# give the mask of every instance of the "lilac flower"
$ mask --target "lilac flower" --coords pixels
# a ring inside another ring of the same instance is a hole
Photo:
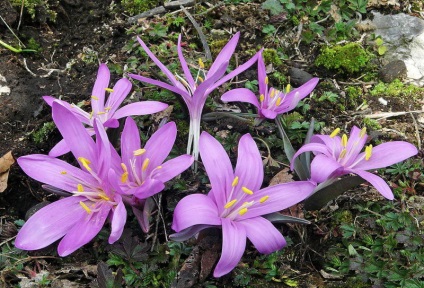
[[[221,51],[210,68],[208,72],[205,71],[203,62],[199,60],[200,69],[194,79],[192,75],[186,61],[183,56],[181,46],[181,35],[179,36],[177,48],[179,59],[185,78],[173,73],[167,69],[149,49],[141,39],[137,38],[144,50],[166,76],[171,84],[134,74],[128,75],[137,80],[164,88],[182,96],[188,108],[190,116],[190,123],[188,145],[187,150],[187,154],[192,153],[196,161],[198,158],[198,147],[200,132],[200,123],[202,111],[207,98],[210,93],[218,87],[229,80],[247,69],[256,62],[257,55],[225,76],[224,75],[229,64],[229,61],[236,47],[240,34],[238,32],[225,46]],[[193,152],[191,149],[193,144]]]
[[[148,218],[143,211],[149,211],[153,201],[145,201],[150,197],[162,191],[165,187],[164,183],[178,175],[191,166],[193,162],[193,157],[189,155],[182,155],[165,162],[173,146],[176,139],[177,129],[174,122],[167,123],[152,135],[143,148],[141,148],[140,137],[138,129],[134,120],[128,117],[121,137],[121,148],[122,160],[120,172],[121,176],[120,185],[125,194],[134,196],[132,202],[133,210],[143,230],[147,232],[149,227],[148,222]]]
[[[313,78],[300,87],[290,91],[289,85],[285,94],[283,91],[268,86],[268,78],[266,75],[266,67],[261,53],[258,57],[258,72],[259,94],[259,102],[256,95],[251,91],[249,89],[243,88],[234,89],[227,92],[222,95],[221,100],[225,102],[230,102],[237,101],[250,103],[258,109],[259,118],[254,122],[259,123],[266,118],[271,119],[275,119],[277,115],[291,111],[297,106],[298,102],[310,94],[317,84],[319,79],[317,78]]]
[[[292,167],[294,162],[293,160],[302,153],[309,151],[313,151],[316,155],[311,163],[311,180],[319,183],[330,184],[335,181],[338,177],[351,173],[356,174],[371,184],[385,197],[390,200],[395,198],[390,188],[383,179],[365,170],[374,170],[395,164],[417,154],[418,152],[415,146],[407,142],[401,141],[395,141],[381,144],[375,147],[371,145],[366,146],[364,152],[361,152],[367,140],[366,128],[359,129],[355,125],[351,130],[349,139],[345,133],[342,137],[337,136],[340,131],[339,127],[329,135],[314,135],[311,139],[310,143],[305,145],[298,150],[294,156],[292,161]],[[321,184],[317,187],[323,186]]]
[[[47,246],[59,239],[62,238],[58,246],[58,252],[60,256],[67,256],[87,243],[97,235],[108,217],[111,222],[111,232],[108,243],[113,243],[121,237],[126,219],[126,212],[119,189],[119,178],[111,168],[113,164],[111,146],[101,122],[97,118],[93,123],[96,136],[96,144],[78,119],[68,110],[57,103],[53,103],[53,118],[65,141],[80,164],[81,169],[73,166],[61,160],[45,155],[36,154],[20,157],[18,163],[24,172],[36,180],[69,192],[73,196],[61,199],[37,211],[24,225],[19,232],[15,241],[16,248],[27,250],[36,250]]]
[[[285,209],[303,200],[311,194],[315,186],[312,182],[302,181],[280,184],[262,189],[260,189],[263,179],[263,168],[261,156],[255,142],[249,134],[244,135],[239,143],[237,164],[234,173],[230,160],[222,146],[209,134],[203,132],[200,138],[200,152],[202,160],[211,183],[212,189],[208,195],[198,194],[189,195],[182,199],[177,205],[174,212],[174,219],[172,227],[177,233],[170,236],[175,240],[183,241],[191,237],[203,229],[214,226],[222,226],[222,235],[223,241],[221,257],[214,271],[214,276],[219,277],[228,273],[235,267],[243,255],[246,244],[246,236],[252,242],[259,252],[267,254],[279,250],[287,244],[284,238],[276,228],[272,225],[270,221],[261,216]]]
[[[89,113],[77,106],[55,98],[50,96],[44,96],[43,98],[51,107],[53,102],[57,102],[69,110],[83,123],[92,128],[96,118],[102,123],[104,127],[108,127],[115,128],[119,126],[118,119],[132,115],[146,115],[159,112],[167,108],[169,105],[155,101],[147,101],[132,103],[118,109],[131,90],[132,86],[131,82],[125,78],[118,80],[113,89],[109,88],[110,72],[106,64],[101,64],[99,68],[96,81],[92,91],[91,102],[92,111]],[[62,139],[50,152],[49,156],[56,157],[69,152],[69,148]],[[87,128],[91,136],[94,135],[94,130],[91,128]],[[106,92],[111,93],[106,101]]]

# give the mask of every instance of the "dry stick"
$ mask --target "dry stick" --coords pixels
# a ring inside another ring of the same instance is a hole
[[[155,233],[154,234],[151,249],[151,253],[154,249],[154,247],[157,240],[158,228],[160,219],[162,218],[163,219],[161,216],[161,211],[162,193],[158,194],[158,200],[155,199],[155,197],[153,198],[158,208],[158,213],[156,217],[155,229]],[[166,230],[164,230],[165,234],[165,238],[168,239],[166,232]]]
[[[416,111],[412,111],[394,112],[387,112],[383,113],[373,114],[364,115],[365,118],[375,119],[379,119],[378,120],[387,118],[397,116],[405,115],[409,113],[424,113],[424,110],[414,110]]]
[[[205,51],[206,57],[207,60],[212,61],[212,57],[211,52],[207,43],[206,38],[199,25],[189,12],[188,12],[186,8],[182,6],[180,6],[181,10],[184,12],[191,22],[198,33],[203,46]]]
[[[415,128],[415,132],[418,144],[418,149],[421,150],[421,140],[419,130],[418,124],[415,118],[411,112],[409,112],[409,113],[413,120]]]
[[[13,31],[3,18],[0,14],[0,18],[5,25],[13,35],[24,48],[26,48],[26,47],[23,43]]]
[[[21,24],[21,23],[23,12],[25,0],[22,0],[21,5],[20,15],[18,24],[17,28],[18,32]]]
[[[201,16],[207,14],[213,10],[224,5],[223,1],[222,3],[221,1],[220,3],[200,13],[196,14],[196,16]]]

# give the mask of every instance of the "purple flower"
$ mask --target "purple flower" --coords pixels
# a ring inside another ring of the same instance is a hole
[[[193,157],[189,155],[182,155],[164,162],[170,153],[176,139],[177,131],[176,124],[173,122],[167,123],[152,135],[143,148],[141,147],[139,131],[134,120],[128,117],[121,137],[121,146],[122,162],[119,170],[121,174],[120,186],[126,195],[130,195],[134,196],[132,203],[133,210],[143,230],[147,232],[149,227],[148,222],[148,217],[141,211],[146,211],[150,210],[148,198],[160,192],[164,189],[166,182],[178,175],[191,166],[193,162]],[[146,203],[149,206],[145,207]]]
[[[249,103],[257,107],[259,116],[258,120],[255,122],[259,123],[266,118],[271,119],[275,119],[277,115],[288,112],[294,109],[301,100],[311,93],[317,84],[319,79],[317,78],[313,78],[300,87],[290,91],[288,86],[286,93],[280,90],[268,86],[268,78],[266,75],[266,67],[261,53],[258,57],[258,68],[259,98],[259,102],[256,95],[251,91],[249,89],[243,88],[234,89],[227,92],[222,95],[221,100],[225,102],[230,102],[237,101]]]
[[[314,183],[307,181],[302,181],[280,184],[262,189],[260,189],[263,179],[263,168],[261,156],[255,142],[249,134],[244,135],[239,141],[237,165],[234,172],[229,158],[224,149],[217,140],[204,131],[200,138],[200,152],[202,160],[211,183],[212,188],[208,195],[198,194],[189,195],[182,199],[177,205],[174,212],[174,219],[172,227],[177,233],[171,236],[174,240],[183,241],[191,237],[203,229],[213,226],[222,226],[222,235],[223,241],[221,257],[214,271],[214,276],[219,277],[228,273],[235,267],[243,255],[246,244],[246,236],[252,242],[259,252],[267,254],[278,250],[286,245],[286,241],[278,230],[272,225],[270,221],[261,216],[285,209],[301,201],[310,195],[315,187]]]
[[[345,133],[342,137],[337,136],[340,131],[340,128],[335,129],[331,135],[314,135],[311,139],[310,143],[306,144],[297,151],[292,160],[292,170],[293,168],[294,159],[302,153],[309,151],[313,151],[316,155],[311,163],[311,180],[320,183],[331,183],[339,177],[350,173],[358,175],[371,184],[385,197],[390,200],[395,198],[390,188],[383,179],[365,170],[374,170],[395,164],[417,154],[418,152],[415,146],[407,142],[401,141],[395,141],[381,144],[375,147],[371,145],[366,146],[364,152],[361,152],[368,138],[365,128],[360,129],[355,126],[351,130],[349,139]]]
[[[108,217],[111,222],[111,232],[108,243],[112,243],[120,238],[126,221],[126,211],[121,196],[116,189],[119,179],[112,169],[113,162],[110,142],[102,125],[98,119],[93,122],[96,135],[96,143],[91,137],[78,119],[68,110],[57,103],[53,103],[53,118],[65,141],[82,168],[75,167],[61,160],[45,155],[36,154],[20,157],[17,161],[24,172],[36,180],[69,192],[72,196],[59,200],[37,211],[24,225],[19,232],[15,241],[16,248],[27,250],[36,250],[47,246],[61,238],[58,248],[59,256],[67,256],[87,243],[97,235]]]
[[[92,128],[96,118],[102,123],[104,127],[108,127],[115,128],[119,126],[118,119],[132,115],[146,115],[159,112],[167,108],[169,105],[155,101],[147,101],[132,103],[118,109],[121,104],[132,89],[132,85],[129,80],[124,78],[119,80],[112,89],[108,88],[110,77],[110,72],[106,64],[101,64],[99,68],[96,81],[92,91],[91,102],[92,111],[89,113],[77,106],[55,98],[50,96],[44,96],[43,98],[51,107],[53,102],[57,102],[69,110],[83,123]],[[69,152],[69,148],[62,139],[50,152],[49,156],[56,157]],[[91,128],[87,128],[91,136],[94,135],[94,130]],[[111,93],[106,101],[106,92]]]
[[[225,46],[221,51],[207,73],[204,69],[203,61],[199,60],[199,64],[200,68],[195,79],[192,75],[186,61],[183,56],[181,46],[181,35],[179,36],[177,48],[180,63],[184,74],[184,78],[169,71],[149,49],[141,39],[137,38],[139,42],[148,55],[166,76],[171,84],[134,74],[129,74],[129,76],[137,80],[161,87],[169,90],[182,96],[188,108],[190,116],[190,123],[188,145],[187,150],[187,154],[192,153],[196,161],[198,158],[198,147],[200,132],[200,123],[202,111],[208,95],[215,89],[221,85],[247,69],[256,62],[257,54],[245,63],[226,75],[224,75],[229,64],[229,61],[236,47],[240,34],[238,32]],[[191,149],[193,144],[193,152]]]

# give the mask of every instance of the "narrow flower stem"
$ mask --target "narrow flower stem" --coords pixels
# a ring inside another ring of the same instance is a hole
[[[226,112],[212,112],[203,115],[202,120],[207,121],[211,121],[219,119],[226,117],[233,118],[239,121],[242,121],[247,123],[251,121],[249,120],[244,118],[237,115],[240,115],[240,113],[234,114],[236,113]],[[256,117],[259,115],[251,114],[248,116],[249,115],[245,115],[243,116],[252,117]]]

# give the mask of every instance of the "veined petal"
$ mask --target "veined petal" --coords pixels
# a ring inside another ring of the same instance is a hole
[[[316,155],[311,163],[311,180],[317,183],[321,183],[327,181],[325,180],[329,179],[330,175],[338,169],[343,169],[343,166],[339,163],[333,158],[322,154],[318,154],[320,155]]]
[[[143,154],[144,159],[148,158],[150,160],[146,172],[149,173],[154,169],[161,165],[169,154],[175,142],[177,131],[175,122],[169,122],[157,130],[150,138],[146,143],[145,147],[146,151],[144,155]]]
[[[109,116],[113,115],[130,92],[132,88],[132,84],[128,79],[124,78],[122,78],[114,85],[113,90],[109,96],[106,102],[106,107],[109,107],[110,109],[111,110],[107,111]]]
[[[341,144],[341,137],[335,135],[332,139],[329,135],[313,135],[311,138],[310,143],[316,143],[323,144],[329,148],[327,148],[328,152],[327,155],[333,155],[334,158],[338,156],[341,152],[343,148]],[[318,152],[321,153],[323,152]]]
[[[181,155],[162,164],[160,169],[156,169],[152,174],[151,177],[160,181],[164,183],[170,180],[183,172],[191,166],[194,161],[194,158],[190,155]]]
[[[213,193],[217,206],[221,208],[226,204],[229,190],[234,179],[234,175],[232,166],[228,156],[225,150],[217,140],[206,132],[202,132],[200,139],[200,154],[212,187],[212,190],[208,193]]]
[[[129,116],[142,115],[147,115],[159,112],[165,110],[168,106],[168,104],[156,101],[142,101],[140,102],[132,103],[124,106],[116,111],[113,116],[114,118],[118,119]]]
[[[61,100],[55,98],[50,96],[44,96],[42,97],[49,106],[53,106],[53,102],[56,102],[63,106],[72,112],[81,122],[85,124],[90,125],[90,114],[84,111],[80,108],[79,107],[70,105],[68,102]]]
[[[94,96],[99,100],[96,100],[92,99],[91,104],[93,112],[96,113],[104,110],[105,96],[106,90],[104,89],[108,88],[110,79],[110,72],[107,66],[107,65],[102,63],[99,67],[96,80],[92,91],[92,96]]]
[[[201,224],[210,225],[221,225],[221,219],[218,215],[218,210],[215,203],[207,196],[202,194],[192,194],[185,197],[179,201],[174,211],[172,227],[173,231],[179,232],[192,226]]]
[[[221,96],[221,100],[224,102],[232,102],[237,101],[242,102],[246,102],[251,104],[258,108],[260,104],[259,103],[257,97],[253,92],[248,89],[244,88],[237,88],[239,89],[234,89],[229,91],[225,93]]]
[[[81,210],[84,211],[85,215],[79,222],[74,225],[70,231],[66,233],[66,234],[60,242],[58,246],[58,254],[62,257],[66,256],[72,253],[78,249],[92,240],[100,231],[103,226],[112,207],[110,204],[104,203],[100,208],[100,210],[89,215],[80,207]]]
[[[349,136],[349,137],[346,148],[348,152],[349,158],[345,165],[346,166],[348,166],[352,164],[359,154],[367,141],[367,137],[368,138],[366,134],[361,137],[361,131],[362,130],[355,126],[351,129]]]
[[[191,74],[190,70],[184,57],[182,51],[181,45],[181,41],[182,35],[180,34],[178,38],[177,50],[179,58],[179,60],[185,76],[185,80],[189,83],[190,87],[195,87],[195,82]]]
[[[249,239],[260,253],[267,254],[277,251],[281,249],[286,246],[286,242],[280,231],[278,231],[270,221],[262,217],[257,217],[245,220],[239,221],[238,224],[243,226]]]
[[[124,229],[125,223],[126,223],[127,213],[124,203],[122,201],[121,196],[117,195],[115,195],[115,199],[118,203],[118,205],[112,208],[111,232],[108,241],[109,244],[112,244],[120,238]]]
[[[267,84],[266,86],[265,80],[267,76],[266,73],[266,68],[263,57],[262,52],[262,48],[258,55],[257,66],[258,64],[258,77],[259,91],[259,95],[264,95],[267,93],[266,88]]]
[[[171,239],[174,241],[180,242],[185,241],[191,238],[197,234],[202,230],[212,227],[214,227],[212,225],[208,225],[198,224],[200,225],[195,225],[185,229],[177,233],[176,233],[169,235],[170,239]]]
[[[83,197],[68,197],[57,201],[44,207],[35,213],[24,225],[20,230],[15,241],[15,246],[20,249],[25,250],[35,250],[43,248],[51,244],[62,237],[77,223],[87,214],[78,203],[84,199]]]
[[[363,160],[353,167],[356,170],[367,170],[383,168],[394,164],[402,161],[417,154],[418,152],[417,148],[413,145],[407,142],[401,141],[394,141],[390,142],[384,143],[373,148],[371,156],[369,160]],[[363,154],[361,154],[357,157],[363,157]]]
[[[309,81],[297,88],[296,88],[289,92],[290,95],[294,95],[297,93],[299,93],[297,97],[298,97],[301,99],[302,99],[309,95],[317,85],[319,81],[319,78],[313,78],[309,80]]]
[[[133,157],[133,152],[141,148],[141,144],[139,132],[138,128],[135,122],[131,117],[127,117],[125,123],[123,131],[121,135],[121,154],[123,163],[125,164],[128,169],[131,165],[135,165],[135,171],[141,171],[142,161],[136,161],[133,164],[130,162]],[[134,181],[132,173],[129,173],[129,180]]]
[[[239,178],[239,182],[238,187],[245,187],[253,191],[259,190],[262,184],[264,172],[262,159],[260,153],[256,144],[250,134],[244,134],[240,139],[238,147],[238,153],[237,162],[234,175]]]
[[[234,52],[238,42],[240,36],[240,32],[237,32],[228,42],[223,48],[215,59],[214,63],[213,63],[208,72],[206,78],[210,78],[213,74],[217,73],[218,70],[221,65],[226,62],[226,68],[230,59]]]
[[[62,139],[50,150],[48,155],[52,157],[58,157],[70,152],[70,150],[64,139]]]
[[[291,165],[290,169],[293,170],[294,168],[294,159],[295,159],[301,154],[308,151],[321,153],[329,157],[332,157],[332,155],[330,154],[326,145],[319,143],[309,143],[304,145],[296,152],[291,160]]]
[[[386,182],[380,177],[369,172],[356,169],[350,169],[349,172],[356,174],[367,181],[373,186],[377,189],[377,191],[383,195],[383,196],[389,200],[393,200],[394,196],[390,188]]]
[[[243,225],[240,225],[238,222],[232,221],[224,217],[222,220],[222,253],[220,258],[213,273],[214,277],[220,277],[232,271],[236,266],[240,260],[245,250],[246,244],[246,232]]]
[[[139,199],[146,199],[162,191],[165,187],[164,183],[158,180],[150,178],[147,178],[141,186],[139,186],[133,190],[132,194]]]

